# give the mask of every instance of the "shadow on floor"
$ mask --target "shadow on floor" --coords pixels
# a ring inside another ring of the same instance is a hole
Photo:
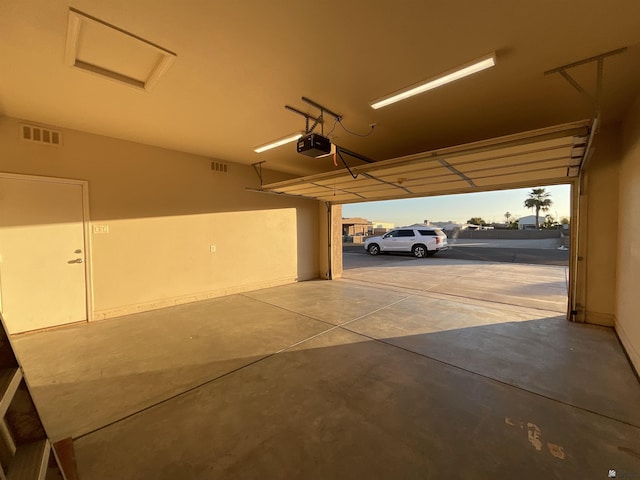
[[[609,468],[640,473],[640,387],[612,329],[568,323],[559,312],[520,305],[520,297],[501,292],[503,303],[368,282],[345,279],[294,284],[14,338],[14,343],[44,423],[53,439],[74,436],[81,479],[92,479],[319,478],[521,478],[605,478]],[[562,267],[529,266],[506,270],[500,269],[475,277],[479,286],[495,277],[508,278],[522,287],[529,276],[533,293],[537,284],[562,283]],[[450,263],[439,266],[450,271]]]
[[[80,471],[85,479],[113,478],[112,465],[118,465],[118,478],[125,480],[137,478],[175,479],[225,478],[366,478],[370,479],[407,478],[604,478],[609,468],[630,472],[640,472],[640,463],[637,440],[640,428],[514,387],[426,357],[337,328],[287,351],[276,355],[75,441]]]

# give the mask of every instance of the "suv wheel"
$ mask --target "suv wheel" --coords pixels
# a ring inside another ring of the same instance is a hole
[[[380,252],[380,248],[378,244],[372,243],[374,244],[369,245],[368,250],[369,253],[374,256],[379,254]]]
[[[414,245],[412,249],[412,252],[414,256],[418,258],[422,258],[426,256],[427,254],[427,250],[425,246],[420,244],[418,245]]]

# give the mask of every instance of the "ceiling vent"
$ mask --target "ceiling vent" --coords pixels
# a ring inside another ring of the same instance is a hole
[[[155,44],[108,23],[70,7],[69,15],[65,56],[65,63],[83,71],[147,91],[151,90],[161,77],[168,69],[176,58],[176,54]]]
[[[62,141],[62,132],[38,126],[24,124],[20,124],[20,138],[24,141],[57,146],[61,145]]]

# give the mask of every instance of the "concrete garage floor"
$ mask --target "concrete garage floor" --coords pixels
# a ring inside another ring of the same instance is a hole
[[[14,342],[45,424],[53,441],[73,435],[80,476],[83,480],[259,478],[356,479],[516,478],[521,479],[607,478],[609,470],[640,479],[640,386],[612,329],[568,323],[564,318],[566,299],[566,267],[473,262],[438,258],[383,257],[377,264],[368,256],[346,257],[344,280],[305,282],[14,338]]]

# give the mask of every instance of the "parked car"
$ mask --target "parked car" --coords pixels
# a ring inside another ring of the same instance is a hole
[[[366,239],[364,243],[364,248],[372,255],[376,255],[387,252],[410,252],[416,257],[432,256],[441,251],[448,249],[447,235],[440,229],[426,226],[415,226],[413,227],[405,227],[394,229],[382,236],[371,237]]]

